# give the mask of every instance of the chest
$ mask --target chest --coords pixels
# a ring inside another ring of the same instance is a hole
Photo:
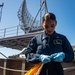
[[[37,53],[50,55],[51,54],[55,53],[60,52],[63,50],[62,47],[62,39],[58,38],[60,39],[54,38],[49,37],[47,38],[46,38],[42,40],[41,39],[41,43],[40,41],[37,47]]]

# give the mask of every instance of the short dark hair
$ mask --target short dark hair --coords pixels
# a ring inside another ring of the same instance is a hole
[[[50,12],[48,12],[48,14],[51,16],[47,17],[52,20],[55,20],[56,22],[56,18],[55,14],[54,14]],[[43,22],[44,21],[44,17],[47,13],[46,13],[42,18]]]
[[[56,21],[56,17],[55,14],[54,14],[50,12],[49,11],[50,16],[50,20],[51,19]]]

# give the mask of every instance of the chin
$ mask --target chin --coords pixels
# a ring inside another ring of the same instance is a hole
[[[50,35],[54,33],[51,31],[48,32]]]

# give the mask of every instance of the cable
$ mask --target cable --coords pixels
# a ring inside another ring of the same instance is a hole
[[[0,52],[0,54],[4,56],[5,58],[9,58],[8,57],[4,55],[4,54]]]

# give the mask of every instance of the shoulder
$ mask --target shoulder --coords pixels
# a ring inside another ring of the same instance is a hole
[[[56,33],[56,38],[59,39],[60,39],[64,42],[69,41],[67,37],[65,35],[58,33]]]
[[[60,38],[65,39],[67,37],[65,35],[58,33],[56,33],[56,36]]]
[[[63,44],[67,44],[70,43],[68,39],[65,35],[58,33],[56,33],[56,39],[60,39],[61,40]]]

